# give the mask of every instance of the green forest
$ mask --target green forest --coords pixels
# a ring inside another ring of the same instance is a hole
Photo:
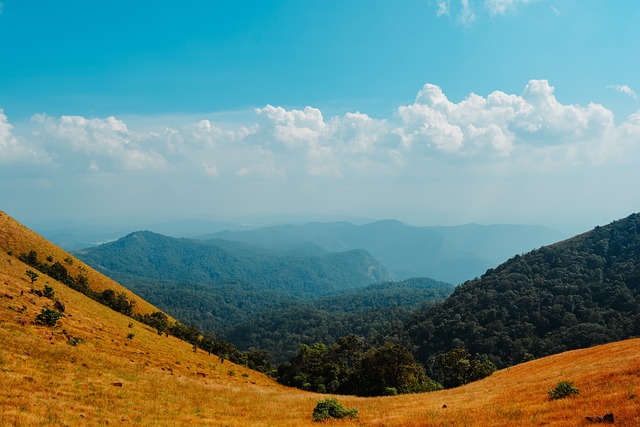
[[[356,334],[372,345],[381,345],[388,341],[399,343],[403,341],[403,323],[419,306],[428,306],[438,301],[442,301],[454,291],[454,285],[422,278],[402,281],[374,284],[358,290],[308,301],[298,301],[286,304],[277,308],[263,310],[242,323],[231,327],[223,336],[241,349],[258,348],[269,350],[277,362],[288,359],[297,349],[299,344],[312,345],[317,342],[327,345],[333,344],[341,337],[351,334]]]

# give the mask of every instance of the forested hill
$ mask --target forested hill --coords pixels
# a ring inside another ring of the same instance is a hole
[[[433,309],[419,312],[406,322],[406,329],[418,351],[418,358],[425,362],[437,354],[455,347],[465,346],[473,353],[487,353],[499,367],[515,364],[527,359],[624,339],[640,335],[640,214],[633,214],[626,218],[575,237],[513,258],[479,278],[463,284],[441,305]]]
[[[358,250],[314,256],[303,254],[284,254],[235,242],[178,239],[140,230],[116,241],[76,252],[77,256],[96,269],[120,282],[186,323],[193,323],[206,330],[216,331],[243,320],[256,311],[296,299],[308,299],[361,288],[373,283],[390,281],[391,277],[383,266],[363,250]]]
[[[281,290],[300,296],[314,296],[363,287],[372,283],[387,281],[391,278],[384,267],[363,250],[356,250],[322,256],[314,256],[290,254],[285,255],[262,249],[220,241],[203,241],[173,238],[146,231],[140,231],[128,235],[117,241],[77,252],[82,259],[118,278],[125,276],[199,283],[241,281],[264,286],[270,289]]]

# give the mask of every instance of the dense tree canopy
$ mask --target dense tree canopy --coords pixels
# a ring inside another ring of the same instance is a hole
[[[402,346],[394,343],[386,343],[379,347],[374,346],[365,351],[365,342],[354,334],[339,339],[329,347],[322,343],[316,343],[311,346],[301,344],[298,352],[288,363],[279,365],[277,379],[283,384],[323,393],[353,394],[363,396],[372,396],[429,391],[441,388],[441,386],[427,377],[424,367],[416,362],[412,353]]]
[[[539,357],[568,350],[586,347],[640,335],[640,214],[634,214],[624,219],[568,240],[515,257],[477,279],[464,283],[443,303],[428,310],[421,310],[406,321],[405,328],[412,344],[416,346],[418,359],[428,364],[438,355],[458,347],[466,347],[473,353],[486,353],[497,366],[502,367],[519,363],[532,356]]]
[[[304,302],[299,301],[286,304],[281,307],[259,311],[240,324],[220,333],[243,350],[253,347],[267,349],[278,362],[284,361],[297,351],[299,343],[310,345],[319,341],[330,346],[340,337],[355,333],[371,344],[382,344],[386,341],[403,342],[403,321],[417,308],[422,305],[444,300],[454,289],[453,285],[428,279],[410,279],[405,281],[375,284],[359,290]]]

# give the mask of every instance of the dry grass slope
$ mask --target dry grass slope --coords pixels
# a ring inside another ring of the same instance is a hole
[[[76,277],[82,273],[87,277],[92,288],[97,291],[102,291],[106,289],[113,289],[116,293],[125,292],[130,300],[135,301],[136,305],[136,311],[143,314],[158,311],[158,309],[119,284],[91,268],[81,261],[18,222],[4,212],[0,210],[0,249],[4,255],[11,250],[16,257],[22,253],[27,253],[31,250],[36,250],[39,260],[43,260],[49,256],[66,266],[71,276]],[[69,265],[64,259],[71,259],[73,263]],[[24,276],[24,271],[20,272]]]
[[[159,336],[151,329],[107,308],[42,275],[32,286],[24,273],[27,268],[15,255],[31,249],[63,260],[67,254],[2,214],[0,221],[0,426],[93,426],[114,425],[177,426],[310,426],[313,407],[323,396],[282,387],[265,376],[199,351],[194,353],[190,345],[169,337]],[[640,420],[640,340],[629,340],[604,346],[561,354],[500,371],[485,380],[456,389],[425,394],[380,398],[338,397],[345,406],[359,408],[359,419],[331,422],[327,424],[345,426],[587,426],[585,417],[613,413],[617,426],[638,426]],[[32,287],[41,289],[47,281],[55,289],[56,295],[66,306],[65,317],[53,328],[33,324],[33,318],[52,301],[29,292]],[[551,401],[546,392],[562,380],[573,381],[581,394],[563,400]],[[116,289],[116,284],[90,270],[90,282]],[[81,338],[84,342],[74,346],[67,344],[69,337]],[[9,256],[6,250],[13,250],[15,256]],[[74,266],[83,265],[74,259]]]

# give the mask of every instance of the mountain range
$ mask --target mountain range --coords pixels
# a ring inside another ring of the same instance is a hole
[[[225,231],[199,237],[203,239],[214,238],[242,242],[265,248],[283,251],[319,254],[357,249],[364,249],[385,266],[396,281],[416,277],[425,277],[456,284],[475,278],[516,254],[527,252],[538,247],[562,240],[568,236],[546,227],[523,225],[482,225],[472,224],[448,227],[415,227],[393,220],[383,220],[357,226],[347,222],[322,223],[318,222],[301,225],[282,225],[242,231]]]

